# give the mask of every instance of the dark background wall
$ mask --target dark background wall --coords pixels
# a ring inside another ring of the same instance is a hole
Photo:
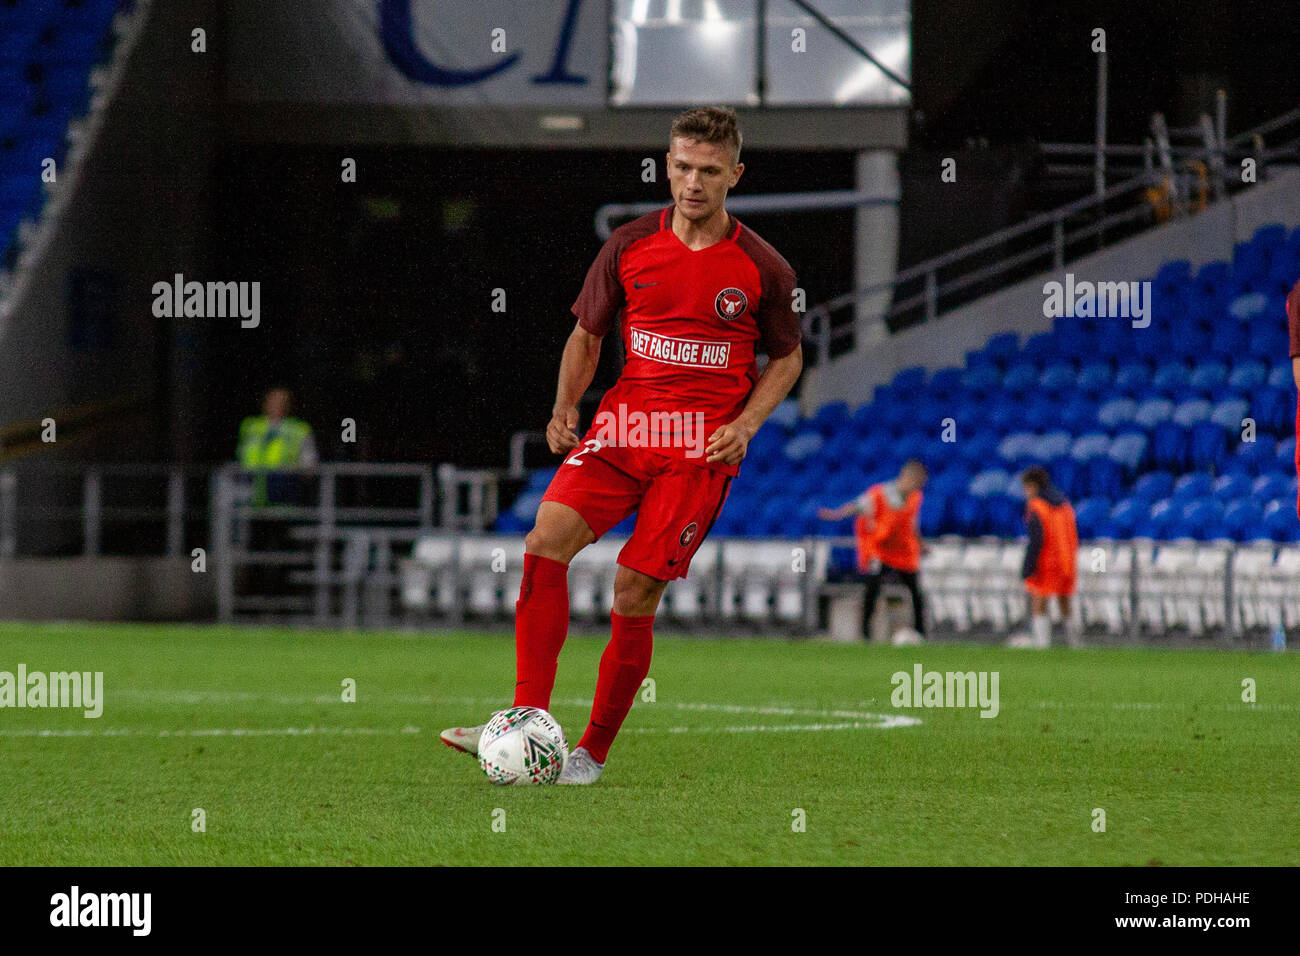
[[[231,443],[238,421],[268,384],[284,381],[299,395],[301,411],[321,432],[323,454],[342,459],[454,461],[463,465],[499,465],[505,458],[510,433],[521,428],[544,428],[553,399],[559,355],[575,320],[569,310],[600,245],[592,224],[596,207],[607,201],[670,201],[660,162],[658,183],[641,182],[643,152],[378,149],[265,147],[226,148],[218,160],[213,202],[222,212],[217,272],[226,279],[263,281],[262,326],[245,331],[234,321],[209,332],[204,404],[194,409],[195,423],[215,449]],[[847,288],[851,278],[851,212],[741,217],[782,251],[796,268],[811,303]],[[853,186],[849,154],[745,151],[746,171],[736,194]],[[610,384],[617,372],[616,344],[608,339],[597,384]],[[343,156],[358,160],[358,183],[339,181]],[[357,419],[357,444],[339,442],[341,419]],[[493,289],[505,289],[506,312],[492,311]]]

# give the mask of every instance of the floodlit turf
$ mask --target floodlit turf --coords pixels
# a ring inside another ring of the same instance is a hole
[[[512,864],[1300,864],[1300,829],[1292,825],[1300,778],[1300,662],[1291,654],[1134,650],[1034,652],[956,644],[894,648],[751,640],[658,639],[653,668],[656,702],[637,702],[597,786],[495,788],[474,762],[438,743],[443,726],[485,719],[514,682],[512,640],[498,635],[304,632],[197,627],[0,624],[0,671],[104,671],[106,704],[99,720],[69,710],[0,709],[0,865]],[[998,671],[1000,711],[990,720],[973,709],[894,709],[890,676],[920,663],[926,671]],[[553,710],[574,745],[582,732],[603,641],[573,637],[564,650]],[[921,718],[913,726],[877,727],[889,713]],[[1241,702],[1245,678],[1254,679],[1258,704]],[[341,701],[343,680],[356,681],[356,703]],[[206,833],[192,832],[193,809],[206,813]],[[1094,808],[1105,810],[1105,833],[1094,832]]]

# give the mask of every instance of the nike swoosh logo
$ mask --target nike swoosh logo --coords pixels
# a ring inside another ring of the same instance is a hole
[[[658,285],[658,282],[652,282],[642,283],[634,281],[634,289],[642,289],[651,286]]]

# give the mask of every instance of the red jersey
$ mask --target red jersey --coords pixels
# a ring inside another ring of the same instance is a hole
[[[572,310],[583,329],[599,337],[609,333],[619,312],[626,362],[617,382],[604,396],[589,435],[621,438],[623,443],[734,475],[740,466],[706,462],[703,450],[714,431],[738,418],[758,378],[756,357],[759,347],[773,360],[791,354],[801,341],[801,322],[794,306],[795,273],[775,249],[731,215],[727,236],[707,248],[691,251],[672,230],[673,205],[625,224],[613,232],[594,261]]]

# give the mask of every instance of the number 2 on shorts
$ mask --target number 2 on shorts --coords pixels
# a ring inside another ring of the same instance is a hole
[[[565,460],[565,464],[580,466],[584,463],[579,457],[590,452],[596,452],[602,447],[601,442],[597,439],[589,439],[584,444],[583,448],[575,452]]]

